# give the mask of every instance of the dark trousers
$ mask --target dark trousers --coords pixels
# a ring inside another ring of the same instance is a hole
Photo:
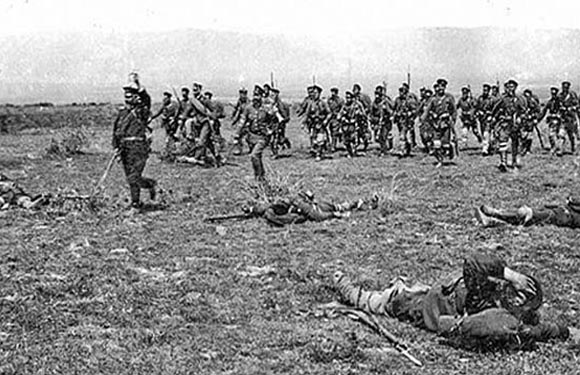
[[[130,190],[132,204],[140,204],[140,189],[153,189],[156,183],[155,180],[148,178],[144,178],[142,175],[144,169],[149,155],[149,144],[144,141],[126,141],[122,144],[120,156],[125,174]]]
[[[267,148],[268,144],[268,138],[264,136],[259,135],[252,133],[249,134],[248,142],[250,145],[250,157],[256,180],[263,180],[265,177],[265,170],[262,159],[263,151]]]

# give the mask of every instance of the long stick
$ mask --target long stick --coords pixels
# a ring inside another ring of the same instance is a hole
[[[543,150],[545,149],[545,146],[537,123],[536,124],[535,122],[534,127],[536,131],[537,136],[539,140],[540,145]]]
[[[104,172],[97,184],[95,186],[91,195],[90,194],[90,198],[92,198],[97,194],[104,183],[118,155],[118,153],[114,152],[108,163]]]

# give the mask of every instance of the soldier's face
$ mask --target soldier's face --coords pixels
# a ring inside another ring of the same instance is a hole
[[[192,90],[193,94],[197,96],[197,95],[201,93],[201,88],[198,86],[193,86]]]
[[[243,99],[247,98],[247,93],[245,92],[240,92],[239,95],[239,97]]]
[[[188,98],[188,91],[182,91],[182,97],[185,98],[183,99]]]
[[[125,98],[125,104],[130,105],[135,105],[137,102],[137,96],[135,95],[126,95]]]
[[[515,85],[510,83],[511,84],[506,85],[506,92],[510,93],[511,94],[515,93],[516,87]]]
[[[347,104],[351,104],[353,101],[353,96],[351,95],[347,95],[346,98],[346,102]]]
[[[436,85],[435,89],[435,93],[439,95],[444,93],[445,91],[445,87],[442,85]]]
[[[465,100],[468,96],[468,92],[464,91],[462,92],[462,96]]]
[[[163,101],[164,104],[169,104],[171,100],[170,97],[166,96],[164,96]]]
[[[551,90],[551,95],[553,98],[557,97],[558,93],[559,92],[555,90]]]
[[[361,89],[357,87],[353,87],[353,93],[356,95],[360,93]]]
[[[319,99],[320,97],[320,92],[317,90],[316,89],[313,93],[315,99]]]
[[[489,95],[490,91],[491,90],[487,87],[484,87],[483,90],[483,95]]]
[[[562,90],[560,91],[564,92],[568,92],[569,90],[569,86],[567,85],[562,85]]]

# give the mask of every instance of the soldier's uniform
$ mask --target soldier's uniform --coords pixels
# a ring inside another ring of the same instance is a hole
[[[167,158],[170,154],[176,139],[176,134],[178,126],[178,117],[179,105],[175,102],[171,100],[172,94],[168,92],[164,92],[164,97],[162,105],[156,113],[152,115],[151,120],[159,117],[161,121],[161,126],[165,131],[166,135],[165,146],[162,156],[163,158]]]
[[[276,121],[276,115],[277,111],[275,107],[266,107],[262,105],[262,96],[254,96],[252,100],[252,105],[248,106],[245,110],[241,120],[244,127],[248,135],[248,142],[250,146],[250,158],[254,172],[255,179],[259,182],[265,182],[265,171],[262,159],[263,152],[268,146],[272,132],[269,125]]]
[[[401,156],[406,156],[410,155],[413,142],[412,134],[414,127],[414,123],[417,109],[416,102],[411,96],[410,97],[403,86],[399,90],[399,95],[394,102],[394,121],[397,126],[399,134],[399,143],[401,150]]]
[[[524,97],[526,100],[526,111],[522,120],[522,126],[520,132],[521,155],[524,156],[531,151],[533,140],[533,131],[537,125],[541,110],[539,99],[536,95],[533,94],[531,90],[527,89],[524,92]]]
[[[226,117],[224,108],[223,104],[218,101],[212,99],[214,95],[210,92],[205,92],[204,96],[205,98],[204,104],[211,114],[210,118],[211,138],[214,144],[214,149],[219,150],[220,153],[224,151],[226,146],[226,142],[224,138],[221,133],[221,127],[222,125],[221,120]]]
[[[242,141],[246,138],[246,134],[242,133],[243,125],[240,121],[245,110],[250,104],[246,88],[239,89],[239,98],[234,108],[232,115],[232,125],[234,128],[234,132],[233,139],[234,149],[233,151],[234,155],[240,155],[242,152]]]
[[[551,87],[551,97],[545,104],[539,117],[538,121],[542,121],[545,117],[548,127],[550,148],[553,153],[561,154],[560,144],[558,141],[558,137],[562,123],[561,119],[560,100],[558,95],[559,89],[556,87]]]
[[[453,138],[455,138],[455,126],[457,115],[455,100],[452,95],[444,91],[448,81],[439,78],[436,83],[436,94],[429,100],[421,121],[429,121],[432,125],[434,134],[433,141],[433,153],[439,163],[442,164],[445,154],[452,158],[454,157],[454,150],[451,143]]]
[[[273,133],[270,145],[273,157],[277,157],[279,148],[285,149],[286,148],[291,148],[291,142],[286,136],[286,127],[290,120],[290,106],[282,101],[279,96],[280,90],[276,88],[271,88],[271,99],[272,103],[271,105],[275,107],[280,116],[273,125]]]
[[[321,159],[323,155],[328,149],[328,141],[329,143],[328,134],[328,124],[331,114],[328,105],[320,97],[320,93],[322,92],[322,88],[316,85],[312,86],[312,89],[316,92],[313,97],[309,102],[306,111],[306,119],[308,128],[311,129],[311,135],[313,150],[318,160]]]
[[[310,124],[309,125],[308,119],[305,115],[314,96],[314,91],[313,86],[307,86],[307,95],[300,104],[297,113],[297,117],[303,117],[301,124],[302,129],[306,130],[308,134],[310,150],[312,151],[313,147],[312,129],[309,128]]]
[[[489,92],[492,87],[488,84],[483,84],[483,93],[478,97],[476,105],[476,115],[479,122],[482,138],[482,153],[484,156],[488,155],[494,146],[492,143],[493,126],[494,122],[492,116],[495,99]]]
[[[527,101],[523,96],[515,93],[517,86],[517,82],[513,80],[506,81],[506,88],[511,87],[496,103],[493,110],[493,116],[496,120],[495,130],[498,143],[498,150],[500,157],[500,163],[499,167],[501,171],[507,171],[507,162],[508,144],[511,140],[512,156],[512,163],[514,167],[521,167],[520,150],[519,144],[522,119],[527,109]]]
[[[429,89],[425,89],[422,94],[417,111],[417,115],[419,119],[419,132],[424,151],[429,153],[432,151],[433,135],[433,127],[429,119],[423,120],[423,115],[428,103],[432,99],[433,91]]]
[[[339,113],[341,109],[344,104],[344,100],[338,94],[338,88],[331,88],[332,95],[327,99],[327,104],[331,113],[328,127],[330,131],[331,137],[331,151],[335,151],[337,144],[341,138],[341,132],[340,123],[337,118]]]
[[[364,110],[365,114],[368,116],[372,101],[369,95],[361,91],[362,89],[359,84],[354,84],[352,92],[355,98],[361,105]],[[365,124],[361,124],[357,129],[357,144],[363,144],[363,150],[366,151],[368,147],[369,142],[371,138],[371,134],[367,121]]]
[[[467,148],[468,146],[468,133],[470,129],[476,137],[479,143],[483,142],[481,136],[479,132],[476,115],[476,110],[477,104],[475,100],[471,95],[469,87],[462,87],[462,97],[458,100],[457,104],[457,108],[460,113],[459,117],[461,121],[462,125],[462,138],[464,147]]]
[[[213,138],[215,134],[213,127],[215,120],[215,115],[208,107],[208,100],[201,94],[202,85],[198,83],[193,83],[193,94],[190,100],[190,105],[185,115],[190,119],[189,123],[191,128],[188,132],[194,135],[197,140],[196,147],[195,159],[200,162],[205,162],[207,155],[208,149],[215,160],[217,167],[221,166],[221,156],[215,147]]]
[[[393,111],[393,106],[388,97],[384,96],[384,87],[378,85],[375,90],[375,99],[372,103],[369,112],[369,118],[375,137],[379,144],[381,153],[385,154],[393,148],[392,122],[391,119]]]
[[[341,125],[342,140],[348,153],[348,157],[352,157],[356,155],[357,128],[361,126],[366,127],[367,117],[363,107],[354,97],[354,95],[348,91],[346,93],[346,100],[337,118]]]
[[[537,209],[533,209],[527,206],[523,206],[515,210],[507,210],[497,209],[484,205],[475,210],[475,216],[482,225],[486,227],[494,226],[500,224],[505,224],[529,226],[536,225],[553,225],[561,227],[566,227],[575,229],[580,228],[580,200],[577,198],[568,198],[567,205],[547,205],[543,208]]]
[[[147,134],[148,130],[146,121],[149,115],[149,111],[145,106],[140,104],[137,98],[139,92],[129,87],[125,87],[125,96],[126,104],[119,111],[114,123],[113,130],[112,145],[117,151],[120,157],[129,186],[131,198],[131,206],[138,209],[141,205],[140,194],[141,189],[149,189],[151,199],[155,199],[155,188],[156,184],[155,180],[148,178],[142,176],[150,150],[150,141]]]
[[[465,259],[462,270],[450,273],[432,286],[419,283],[409,286],[400,278],[395,278],[384,291],[366,291],[356,286],[340,271],[334,274],[334,281],[345,302],[359,309],[375,314],[385,315],[453,339],[466,346],[483,347],[494,344],[516,348],[525,348],[538,341],[547,341],[551,339],[568,339],[570,332],[566,325],[549,322],[541,322],[538,310],[543,302],[543,295],[540,283],[532,277],[520,274],[506,267],[506,263],[498,258],[476,255]],[[522,287],[518,283],[521,277],[532,285]]]
[[[562,83],[562,89],[559,96],[560,102],[560,113],[562,124],[558,135],[559,149],[558,155],[561,156],[563,153],[567,137],[570,142],[572,154],[575,152],[575,144],[578,127],[576,116],[579,106],[579,102],[577,94],[573,91],[570,90],[570,83],[566,81]]]

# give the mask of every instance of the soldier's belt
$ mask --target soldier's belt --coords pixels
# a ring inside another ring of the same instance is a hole
[[[126,138],[122,138],[121,141],[125,141],[129,142],[134,141],[143,141],[147,140],[143,137],[124,137]]]

